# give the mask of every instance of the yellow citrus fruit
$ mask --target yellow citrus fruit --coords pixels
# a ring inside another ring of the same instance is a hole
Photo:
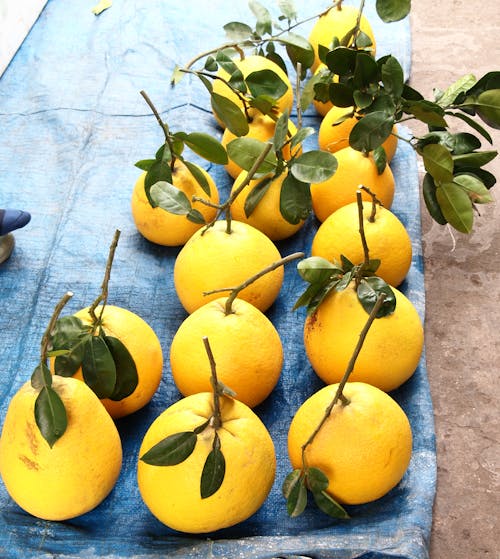
[[[189,533],[204,533],[232,526],[248,518],[258,510],[267,498],[274,481],[276,465],[274,445],[267,429],[254,412],[245,404],[227,397],[221,397],[222,428],[217,430],[226,467],[223,482],[217,491],[203,500],[200,495],[200,482],[202,470],[208,454],[212,448],[214,429],[210,426],[197,436],[197,442],[191,455],[181,463],[170,466],[150,465],[139,459],[137,474],[140,493],[145,503],[153,514],[163,523],[176,530]],[[167,436],[181,432],[191,431],[206,422],[213,414],[212,394],[204,392],[192,395],[177,402],[164,411],[152,424],[146,433],[140,449],[140,457]]]
[[[411,265],[412,257],[412,246],[410,237],[404,226],[394,213],[381,206],[377,206],[374,221],[370,221],[372,210],[372,203],[363,202],[363,227],[371,259],[379,259],[381,263],[375,274],[391,285],[397,287],[405,278]],[[354,202],[338,209],[321,224],[313,238],[311,252],[313,256],[320,256],[330,261],[341,261],[341,255],[345,255],[354,265],[361,264],[364,260],[364,253],[359,228],[358,205]]]
[[[338,165],[336,172],[324,182],[311,184],[311,193],[313,210],[317,218],[322,221],[339,208],[356,200],[356,193],[360,185],[368,187],[377,197],[385,208],[390,209],[393,201],[395,186],[395,180],[390,166],[386,165],[384,171],[379,175],[375,162],[371,153],[365,154],[350,147],[347,147],[335,153]],[[364,200],[371,200],[371,196],[363,191],[362,196]]]
[[[339,124],[334,124],[344,115],[352,111],[352,108],[348,108],[332,107],[324,117],[321,122],[318,133],[318,144],[321,149],[334,153],[344,148],[349,146],[349,136],[352,129],[359,120],[353,116],[348,118]],[[386,153],[387,161],[390,162],[395,154],[397,146],[397,137],[391,134],[382,145]],[[397,128],[395,125],[392,132],[397,133]]]
[[[51,448],[41,434],[35,421],[34,406],[38,393],[29,382],[25,383],[13,397],[8,408],[0,440],[0,472],[8,492],[14,501],[29,514],[47,520],[61,521],[73,518],[92,510],[104,500],[116,483],[122,465],[122,448],[119,434],[113,421],[90,388],[79,380],[57,376],[53,378],[52,386],[64,403],[67,416],[67,429]]]
[[[322,15],[312,27],[309,37],[309,41],[315,52],[315,60],[312,66],[313,72],[321,62],[318,55],[318,46],[321,45],[331,50],[332,39],[336,36],[340,41],[350,31],[355,27],[359,12],[357,8],[343,4],[340,8],[331,8],[326,14]],[[375,38],[370,23],[366,17],[362,14],[360,22],[360,30],[370,37],[372,44],[370,48],[375,54],[376,45]]]
[[[235,64],[242,73],[244,78],[247,78],[251,73],[263,70],[271,70],[286,84],[287,88],[285,92],[276,102],[276,114],[282,114],[286,109],[290,113],[293,106],[293,89],[289,79],[285,72],[276,63],[265,57],[258,55],[250,55],[241,60],[235,59]],[[236,94],[220,79],[213,80],[213,92],[227,98],[232,101],[243,109],[243,104]],[[228,80],[231,76],[225,69],[219,68],[217,75],[224,80]],[[225,128],[224,124],[214,111],[214,116],[221,127]],[[250,115],[253,116],[260,113],[255,109],[250,109]]]
[[[317,467],[328,477],[329,483],[327,491],[338,502],[351,505],[371,502],[385,495],[400,482],[409,465],[412,449],[412,432],[407,416],[397,402],[386,393],[368,384],[360,382],[348,382],[342,392],[349,401],[348,405],[336,404],[329,417],[305,452],[308,467]],[[338,385],[325,386],[305,401],[295,414],[290,426],[288,436],[288,449],[290,460],[294,468],[302,468],[302,446],[308,439],[323,417],[326,408],[334,398]]]
[[[256,139],[266,142],[272,139],[275,132],[276,122],[270,116],[257,113],[249,124],[249,132],[244,136]],[[237,165],[234,161],[229,158],[228,162],[225,166],[226,171],[234,180],[242,172],[242,168]],[[225,148],[230,141],[238,138],[227,127],[222,136],[221,143]],[[291,158],[290,146],[288,143],[283,149],[283,156],[286,161]],[[297,131],[296,127],[290,119],[288,122],[288,129],[291,137],[295,135]]]
[[[151,327],[138,315],[126,309],[111,305],[106,305],[102,319],[102,327],[105,334],[119,339],[126,347],[135,363],[138,377],[138,383],[136,388],[129,396],[117,401],[106,398],[101,400],[102,403],[111,416],[116,419],[130,414],[145,406],[151,399],[158,388],[161,379],[163,367],[163,355],[159,339]],[[76,312],[74,316],[80,318],[84,324],[92,324],[91,318],[87,307]],[[84,381],[81,368],[75,373],[74,378]],[[101,307],[97,306],[96,315],[100,316]],[[51,369],[53,370],[54,362],[51,358]]]
[[[394,312],[388,315],[374,320],[355,363],[349,380],[369,383],[387,392],[397,388],[410,378],[417,367],[422,353],[424,337],[422,324],[416,309],[409,299],[396,288],[392,288],[396,298],[396,307]],[[369,316],[359,302],[353,282],[347,288],[341,291],[331,291],[315,311],[306,318],[304,329],[304,344],[307,356],[317,375],[327,384],[340,383],[358,341],[360,334]]]
[[[181,246],[203,225],[188,220],[186,216],[173,214],[159,207],[152,207],[146,195],[144,182],[146,173],[139,175],[132,194],[131,205],[132,215],[137,229],[145,238],[154,243],[166,246]],[[178,161],[175,165],[173,176],[173,186],[184,192],[190,201],[193,196],[204,198],[215,204],[220,200],[217,188],[212,178],[203,168],[199,168],[207,180],[210,187],[210,196],[207,195],[191,174],[185,165]],[[216,209],[199,202],[192,202],[192,207],[201,212],[206,221],[210,221],[215,217]]]
[[[203,305],[186,318],[175,334],[171,343],[170,358],[172,374],[176,385],[184,396],[211,390],[210,375],[211,369],[203,341],[203,337],[208,337],[216,365],[218,379],[236,393],[235,397],[250,407],[254,407],[262,402],[271,392],[278,382],[283,362],[283,351],[279,334],[269,319],[254,306],[242,299],[236,298],[232,303],[232,312],[227,315],[225,305],[228,298],[222,297]]]
[[[284,171],[278,177],[271,181],[268,189],[250,215],[247,218],[245,210],[245,202],[252,191],[264,178],[253,179],[242,190],[231,205],[231,214],[233,218],[239,221],[247,223],[260,230],[273,241],[282,240],[291,236],[301,229],[304,224],[304,220],[301,220],[296,224],[289,223],[282,215],[280,209],[280,199],[282,184],[288,174]],[[242,171],[235,181],[232,188],[232,192],[238,189],[248,175],[247,171]]]
[[[208,302],[221,296],[220,292],[204,296],[204,292],[220,289],[236,287],[271,264],[281,259],[280,253],[272,241],[260,231],[250,225],[235,220],[231,221],[231,233],[226,233],[226,220],[220,220],[207,230],[196,232],[183,247],[176,258],[174,266],[174,285],[181,304],[189,314]],[[251,303],[263,312],[268,309],[278,296],[284,277],[283,266],[280,267],[258,279],[239,293],[239,297]]]

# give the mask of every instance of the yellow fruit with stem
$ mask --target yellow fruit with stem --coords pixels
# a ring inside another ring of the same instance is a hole
[[[122,450],[120,437],[114,422],[91,389],[76,379],[51,376],[47,363],[50,333],[62,308],[72,294],[68,292],[59,303],[42,339],[41,359],[32,376],[16,393],[9,404],[0,439],[0,474],[9,494],[16,503],[29,514],[47,520],[59,521],[71,519],[89,512],[100,504],[112,490],[118,478],[122,463]]]
[[[347,147],[335,153],[338,165],[336,172],[328,179],[322,182],[311,184],[311,193],[313,210],[316,216],[320,221],[324,221],[328,216],[341,207],[352,202],[356,201],[356,193],[360,185],[364,185],[372,191],[386,208],[390,209],[393,201],[395,188],[395,180],[390,166],[386,165],[380,174],[372,153],[364,153]],[[363,200],[371,200],[370,195],[363,191]]]
[[[224,389],[217,379],[215,361],[206,337],[204,342],[210,357],[213,392],[203,392],[186,397],[172,405],[157,417],[145,434],[139,453],[140,457],[137,470],[137,481],[142,498],[153,515],[172,529],[189,533],[206,533],[232,526],[249,518],[262,506],[273,485],[276,468],[276,459],[273,441],[266,427],[254,412],[246,405],[225,395]]]
[[[320,16],[312,28],[309,35],[309,41],[315,52],[315,60],[312,66],[314,72],[321,62],[318,53],[320,46],[330,50],[334,36],[341,40],[356,27],[359,14],[359,10],[355,7],[343,4],[336,7],[331,8],[324,14]],[[369,49],[375,54],[376,44],[372,28],[366,16],[363,13],[360,18],[360,30],[368,37],[372,44]]]

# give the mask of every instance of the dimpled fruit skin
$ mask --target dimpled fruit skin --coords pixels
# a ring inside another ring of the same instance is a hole
[[[423,348],[423,327],[415,307],[398,289],[392,288],[396,298],[396,310],[391,314],[374,320],[367,335],[350,376],[350,380],[369,383],[387,392],[395,389],[409,379],[417,367]],[[340,382],[358,341],[360,333],[369,317],[359,301],[352,282],[347,288],[339,292],[331,291],[323,301],[315,312],[307,317],[304,326],[304,343],[307,355],[314,370],[325,383],[330,384]]]
[[[372,211],[372,203],[363,202],[363,227],[366,240],[369,250],[369,259],[379,259],[381,263],[375,274],[391,285],[396,287],[402,283],[411,265],[412,257],[412,246],[410,237],[404,226],[390,210],[377,206],[375,219],[372,223],[369,219]],[[330,261],[341,262],[341,255],[345,255],[354,265],[361,264],[364,260],[364,253],[359,230],[358,205],[354,202],[338,209],[323,222],[318,229],[313,239],[311,250],[312,256],[320,256]]]
[[[137,229],[146,239],[154,243],[165,246],[181,246],[191,237],[193,233],[203,226],[188,220],[185,215],[177,215],[169,212],[159,207],[152,207],[145,193],[144,184],[146,173],[142,173],[137,180],[132,194],[131,205],[132,215]],[[210,186],[210,196],[207,195],[184,165],[178,162],[173,177],[174,186],[185,193],[189,200],[196,196],[206,199],[215,204],[219,201],[218,191],[212,178],[204,169],[200,168]],[[215,217],[216,209],[199,202],[194,202],[191,206],[202,213],[206,221],[210,221]]]
[[[34,419],[34,405],[38,391],[32,388],[30,382],[25,383],[11,400],[5,420],[0,441],[0,472],[9,494],[18,505],[32,515],[47,520],[59,521],[74,518],[91,510],[101,503],[112,489],[119,475],[122,462],[122,448],[119,434],[113,421],[96,396],[88,386],[76,379],[56,376],[53,380],[53,386],[64,403],[68,419],[67,429],[51,448],[40,433]]]
[[[261,231],[273,241],[283,240],[291,236],[301,229],[304,224],[304,220],[300,220],[296,225],[289,222],[281,215],[280,206],[280,199],[282,183],[288,175],[285,171],[276,178],[271,183],[268,189],[248,218],[245,213],[245,201],[251,192],[262,179],[253,179],[239,194],[231,206],[231,212],[234,219],[247,223],[255,227]],[[233,183],[232,193],[243,183],[247,176],[247,172],[243,171]]]
[[[338,165],[337,169],[333,176],[323,182],[311,184],[311,193],[313,210],[317,218],[322,222],[335,211],[346,204],[356,201],[356,193],[360,185],[368,187],[377,197],[385,208],[390,209],[394,197],[395,183],[393,174],[389,165],[386,165],[384,171],[379,175],[372,154],[365,154],[349,147],[347,147],[335,153]],[[362,195],[363,200],[371,201],[371,196],[363,190]]]
[[[307,466],[320,468],[329,479],[328,492],[339,502],[345,504],[362,504],[378,499],[387,493],[400,482],[409,465],[412,449],[412,432],[407,416],[397,402],[384,392],[368,384],[357,382],[347,382],[343,393],[350,402],[345,406],[337,404],[311,444],[306,449]],[[291,423],[288,435],[288,451],[293,468],[300,468],[302,464],[301,448],[323,417],[326,408],[334,398],[338,384],[325,386],[305,401],[296,413]]]
[[[206,295],[202,293],[217,289],[231,288],[239,285],[269,265],[281,259],[279,251],[270,239],[257,229],[247,224],[233,220],[231,224],[231,233],[226,233],[226,220],[220,220],[202,234],[202,231],[196,232],[178,254],[174,266],[174,283],[176,291],[182,305],[190,313],[211,300],[220,297],[220,293]],[[280,291],[284,276],[283,266],[281,266],[271,272],[266,274],[240,292],[239,297],[251,303],[263,312],[274,302]]]
[[[234,525],[248,518],[258,510],[267,497],[274,481],[276,466],[276,460],[273,442],[265,426],[250,408],[239,401],[226,397],[221,397],[221,408],[223,426],[218,432],[226,466],[224,479],[219,489],[210,497],[202,499],[200,495],[200,481],[204,463],[211,449],[214,433],[212,428],[205,429],[198,437],[194,451],[186,460],[174,466],[153,466],[138,460],[138,484],[142,498],[154,516],[173,529],[190,533],[205,533]],[[179,432],[190,431],[204,423],[213,413],[212,393],[199,393],[178,401],[163,412],[152,424],[146,433],[139,452],[140,457],[153,446],[168,436]]]
[[[236,393],[235,397],[250,407],[258,405],[271,393],[279,379],[283,362],[283,351],[279,334],[269,319],[260,311],[242,299],[235,298],[231,306],[233,311],[226,315],[225,306],[227,298],[223,297],[205,304],[188,316],[180,326],[173,338],[170,353],[171,370],[175,382],[183,396],[211,390],[210,375],[211,369],[202,337],[208,336],[216,364],[218,379]]]
[[[163,368],[163,357],[161,344],[155,332],[143,319],[136,314],[126,309],[112,305],[106,305],[104,310],[102,326],[106,335],[118,338],[126,347],[134,360],[137,369],[138,381],[136,389],[128,396],[118,401],[106,398],[101,401],[112,417],[116,419],[133,413],[149,403],[158,388],[161,380]],[[75,315],[87,324],[91,323],[88,308],[79,310]],[[74,377],[83,380],[81,368],[75,373]],[[100,305],[96,310],[96,316],[100,316]]]

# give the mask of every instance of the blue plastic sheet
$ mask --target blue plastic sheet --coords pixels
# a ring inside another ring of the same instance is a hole
[[[135,478],[139,444],[148,427],[161,411],[179,398],[169,370],[168,353],[172,336],[186,315],[175,294],[172,276],[173,263],[178,250],[156,246],[143,239],[134,227],[130,211],[131,190],[139,174],[133,162],[152,156],[162,141],[162,132],[138,91],[145,89],[173,131],[205,131],[221,136],[210,112],[207,93],[196,78],[186,78],[173,91],[168,84],[175,64],[184,64],[194,55],[225,42],[221,25],[232,20],[254,22],[246,2],[185,0],[181,2],[118,0],[97,18],[91,13],[92,2],[50,0],[0,81],[0,207],[12,207],[30,211],[33,220],[23,229],[15,232],[16,246],[10,259],[0,266],[0,367],[0,419],[2,423],[12,394],[28,379],[39,358],[39,342],[56,302],[68,289],[75,293],[65,311],[66,315],[92,302],[98,294],[114,229],[122,230],[111,277],[109,302],[136,312],[154,328],[162,343],[165,359],[164,375],[158,392],[146,408],[118,422],[124,450],[123,470],[114,491],[97,509],[72,521],[57,523],[34,519],[16,506],[0,483],[0,558],[148,558],[172,557],[381,559],[385,558],[426,559],[435,489],[435,455],[433,415],[424,357],[412,378],[393,395],[409,415],[414,434],[414,449],[410,467],[401,483],[384,498],[366,505],[348,508],[353,518],[347,522],[332,520],[311,507],[298,519],[288,518],[280,487],[289,468],[286,450],[286,435],[291,418],[302,401],[322,386],[306,360],[302,340],[303,311],[291,310],[304,285],[293,264],[287,266],[282,293],[267,314],[281,334],[286,358],[280,382],[271,396],[256,409],[274,438],[278,460],[277,478],[267,502],[252,518],[233,528],[204,536],[190,536],[172,531],[155,520],[141,500]],[[424,290],[416,158],[411,148],[401,141],[392,166],[398,187],[393,209],[410,231],[415,254],[410,272],[402,288],[424,316]],[[408,21],[385,25],[376,17],[373,0],[365,8],[377,35],[378,55],[394,53],[409,76],[411,47]],[[295,237],[277,244],[283,256],[299,249],[309,253],[311,240],[318,225],[312,217]],[[223,197],[231,184],[223,168],[202,162],[215,179]],[[300,17],[322,12],[328,1],[296,2]],[[318,126],[318,118],[311,109],[304,115],[304,124]],[[297,30],[306,35],[307,25]]]

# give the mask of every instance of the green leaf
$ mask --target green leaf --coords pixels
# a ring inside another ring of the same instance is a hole
[[[138,168],[145,171],[148,171],[155,162],[157,160],[153,159],[146,159],[144,160],[136,161],[135,166]]]
[[[181,463],[191,455],[195,447],[197,440],[197,435],[191,431],[172,434],[166,437],[152,447],[144,454],[139,458],[145,463],[156,466],[169,466]]]
[[[338,503],[325,491],[321,491],[319,492],[313,492],[313,495],[315,502],[319,509],[330,516],[335,518],[346,519],[350,518],[348,514],[342,506]]]
[[[339,76],[345,76],[354,72],[356,63],[356,51],[350,48],[341,46],[335,48],[326,55],[326,63],[330,71]]]
[[[223,482],[225,474],[225,459],[220,448],[220,440],[218,435],[216,432],[213,447],[208,455],[202,471],[200,486],[200,492],[202,500],[212,495],[219,489]]]
[[[423,160],[426,171],[432,176],[436,184],[447,182],[451,182],[453,179],[453,170],[454,166],[452,156],[448,149],[439,144],[429,144],[423,148]]]
[[[404,85],[404,73],[400,64],[396,58],[392,56],[389,56],[381,68],[381,77],[386,91],[390,94],[393,99],[398,100],[402,96]]]
[[[484,92],[479,95],[474,106],[479,117],[487,124],[493,128],[500,129],[500,89],[491,89]]]
[[[298,272],[302,279],[303,279],[309,283],[323,283],[330,279],[335,274],[342,274],[342,270],[335,266],[325,258],[317,256],[311,256],[300,261],[297,266]]]
[[[172,174],[170,166],[166,161],[159,161],[157,160],[151,167],[147,173],[145,179],[145,192],[148,199],[150,203],[153,207],[156,207],[156,204],[153,200],[150,193],[151,187],[158,182],[162,181],[165,182],[172,182]]]
[[[369,86],[372,83],[378,81],[378,65],[374,58],[369,54],[361,52],[357,54],[355,61],[355,66],[353,80],[354,86],[358,89],[362,89]]]
[[[452,149],[454,155],[462,155],[473,151],[481,147],[481,141],[475,136],[471,134],[467,133],[458,133],[453,135],[454,145]]]
[[[196,153],[208,161],[218,164],[225,165],[228,161],[226,151],[220,142],[208,134],[198,132],[194,132],[187,135],[184,142]]]
[[[297,19],[298,15],[293,0],[278,0],[278,5],[282,13],[289,21]]]
[[[229,142],[226,146],[229,158],[244,170],[249,171],[263,152],[266,147],[265,143],[254,138],[246,137],[237,138]],[[267,174],[272,173],[276,169],[277,161],[275,154],[271,150],[266,156],[264,160],[257,170],[257,174]]]
[[[206,222],[204,217],[199,210],[193,208],[186,214],[186,218],[190,221],[194,223],[201,224],[205,224]]]
[[[257,109],[261,113],[265,115],[271,115],[275,106],[275,99],[269,96],[265,95],[261,95],[257,97],[252,97],[249,101],[249,105]]]
[[[151,197],[155,202],[156,206],[161,208],[170,213],[177,215],[187,215],[191,209],[191,203],[184,192],[169,183],[161,181],[154,184],[151,189]]]
[[[304,477],[300,476],[294,483],[290,482],[288,483],[287,492],[287,511],[290,517],[294,518],[300,515],[304,511],[307,504],[307,491]]]
[[[51,347],[55,350],[64,349],[68,350],[65,354],[56,356],[54,363],[54,372],[59,375],[67,377],[74,375],[81,365],[83,357],[84,344],[90,335],[91,325],[85,325],[78,317],[72,316],[68,316],[59,318],[51,335]]]
[[[455,167],[462,167],[466,166],[475,167],[481,167],[485,165],[491,161],[497,156],[498,152],[492,150],[490,151],[485,151],[468,153],[460,155],[454,155],[453,160]]]
[[[383,173],[387,164],[387,156],[384,146],[380,145],[373,150],[373,158],[379,175]]]
[[[477,178],[484,184],[487,189],[491,189],[496,183],[496,177],[490,172],[484,169],[464,166],[460,166],[456,171],[457,174],[467,174],[473,176]]]
[[[476,82],[476,78],[471,74],[467,74],[457,80],[444,91],[436,100],[437,103],[444,108],[449,106],[453,104],[459,95],[468,91]]]
[[[500,88],[500,71],[493,71],[487,73],[478,80],[467,92],[468,95],[476,96],[487,90]]]
[[[232,88],[244,94],[247,93],[248,89],[245,82],[245,79],[242,72],[239,68],[236,68],[230,76],[228,81]]]
[[[437,130],[429,133],[419,138],[416,144],[417,149],[418,153],[422,153],[424,147],[429,144],[439,144],[444,146],[448,151],[452,152],[455,150],[457,141],[456,140],[455,135],[445,130]]]
[[[314,493],[324,491],[326,490],[329,484],[328,477],[318,468],[313,467],[309,467],[306,473],[307,485],[310,490]]]
[[[459,174],[454,177],[453,182],[468,192],[469,196],[473,203],[489,203],[493,201],[493,199],[487,188],[481,180],[473,175],[465,174]]]
[[[389,285],[382,279],[376,276],[363,278],[359,285],[358,284],[357,293],[358,299],[366,312],[370,314],[380,294],[383,293],[386,295],[385,299],[376,316],[377,319],[393,313],[396,306],[396,299],[394,293]]]
[[[208,196],[210,196],[211,192],[211,188],[206,176],[198,165],[192,163],[186,160],[183,160],[183,163],[187,168],[193,177]]]
[[[297,178],[289,172],[281,184],[280,199],[280,212],[285,220],[292,224],[298,224],[301,220],[305,220],[309,215],[312,209],[312,203],[310,191],[310,185],[297,179]]]
[[[447,114],[454,116],[462,120],[471,126],[475,130],[479,133],[491,144],[493,143],[491,136],[487,130],[483,126],[467,115],[462,113],[448,112]]]
[[[451,182],[437,186],[436,197],[444,217],[451,226],[463,233],[468,233],[472,230],[473,218],[473,209],[472,202],[467,192],[457,185]]]
[[[125,345],[117,338],[105,335],[103,338],[111,354],[115,364],[116,374],[116,382],[113,390],[109,397],[112,400],[119,401],[125,398],[134,392],[138,384],[138,376],[135,361]]]
[[[278,151],[282,149],[287,140],[289,119],[288,111],[281,114],[277,121],[276,121],[274,134],[273,138],[273,142],[274,150]]]
[[[213,110],[230,131],[237,136],[243,136],[247,134],[249,130],[248,123],[239,105],[227,98],[212,91],[211,96],[211,105]]]
[[[418,91],[411,87],[406,83],[405,82],[403,89],[402,97],[407,101],[419,101],[424,99],[424,98]]]
[[[310,284],[298,299],[294,305],[293,310],[296,310],[304,305],[307,309],[307,314],[309,315],[313,313],[327,294],[333,287],[329,285],[327,286],[319,282]]]
[[[173,87],[179,83],[183,78],[185,75],[185,73],[179,65],[175,65],[170,81],[171,86]],[[201,77],[205,78],[201,81],[207,81],[211,89],[211,84],[207,79],[202,76]]]
[[[35,420],[40,432],[51,448],[55,443],[64,433],[67,427],[67,416],[64,404],[55,390],[49,386],[44,386],[40,391],[36,399],[34,408]]]
[[[306,70],[311,67],[314,62],[315,56],[314,50],[308,41],[301,36],[293,33],[289,33],[280,39],[280,42],[284,43],[286,47],[286,51],[293,67],[297,69],[297,64],[301,63],[302,73],[301,78],[305,77]]]
[[[40,363],[34,370],[31,376],[31,385],[34,389],[39,390],[45,386],[51,386],[52,382],[52,376],[50,371],[46,364]]]
[[[268,34],[272,34],[272,19],[270,14],[266,7],[261,4],[255,0],[249,0],[249,6],[253,13],[257,19],[256,31],[260,35]]]
[[[364,116],[355,124],[350,133],[349,138],[349,143],[355,150],[367,152],[372,151],[381,145],[388,138],[392,131],[394,124],[394,118],[381,111],[369,112]]]
[[[232,57],[233,53],[232,51],[230,52],[223,50],[219,50],[216,54],[216,61],[220,67],[224,69],[230,76],[239,71],[238,67]],[[212,91],[212,89],[209,90]]]
[[[406,101],[404,109],[406,113],[412,114],[419,120],[427,125],[447,128],[447,124],[444,118],[444,110],[437,104],[424,99],[419,101]]]
[[[436,222],[444,226],[447,222],[446,218],[443,215],[439,204],[437,200],[436,193],[436,186],[431,175],[428,173],[426,173],[423,180],[423,196],[425,204],[430,215]]]
[[[248,195],[246,199],[244,204],[244,208],[245,214],[247,218],[251,215],[260,201],[264,196],[269,189],[272,181],[273,177],[269,176],[265,177],[254,186]]]
[[[282,488],[282,493],[285,498],[288,498],[294,486],[299,482],[302,475],[302,469],[295,469],[287,475],[283,483]]]
[[[273,71],[269,69],[264,69],[252,72],[246,77],[245,81],[249,90],[254,97],[267,96],[276,100],[282,97],[286,92],[288,88],[286,83]]]
[[[292,150],[296,147],[300,145],[306,138],[316,133],[315,129],[312,127],[301,127],[297,132],[291,139],[291,148]]]
[[[224,30],[228,39],[237,42],[247,39],[251,37],[253,32],[251,27],[244,23],[234,21],[226,24],[223,27]]]
[[[308,183],[317,183],[322,182],[330,178],[336,172],[338,164],[334,155],[328,152],[319,150],[312,150],[302,154],[296,159],[291,167],[291,173],[297,180]]]
[[[398,21],[404,18],[410,13],[411,5],[411,0],[377,0],[376,5],[377,15],[386,23]]]
[[[217,72],[217,71],[219,67],[214,57],[210,55],[205,61],[204,68],[206,70],[209,72]]]
[[[89,336],[84,345],[84,353],[82,363],[82,372],[85,383],[91,388],[100,399],[109,397],[113,392],[116,382],[116,367],[111,353],[103,338],[99,336]]]
[[[354,99],[353,93],[353,89],[347,85],[342,83],[333,82],[329,84],[329,97],[331,101],[335,106],[343,108],[351,107],[355,104]]]

